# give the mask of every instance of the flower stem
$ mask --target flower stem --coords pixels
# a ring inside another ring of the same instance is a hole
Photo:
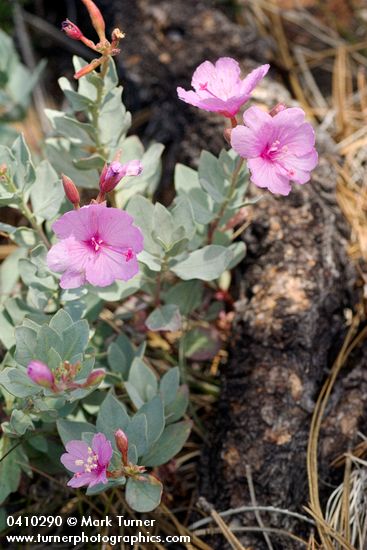
[[[178,352],[178,361],[180,373],[181,381],[189,388],[188,378],[187,373],[187,366],[186,361],[184,343],[185,345],[185,329],[179,341]],[[189,406],[190,414],[196,425],[197,430],[204,441],[207,441],[207,438],[205,434],[205,430],[201,420],[198,416],[191,400],[189,400]]]
[[[21,210],[23,214],[27,219],[34,230],[34,231],[38,233],[39,236],[45,245],[48,250],[51,246],[51,244],[43,230],[42,226],[38,224],[33,213],[27,204],[23,203],[21,207]]]
[[[236,117],[232,117],[231,119],[231,123],[232,129],[236,127],[238,123]]]
[[[99,122],[100,110],[101,106],[104,96],[104,80],[108,70],[109,58],[106,58],[103,62],[101,66],[99,77],[101,80],[101,84],[98,88],[96,101],[91,110],[92,122],[95,131],[96,141],[96,150],[103,158],[107,162],[108,155],[105,148],[104,144],[100,141],[99,134]]]
[[[214,220],[209,228],[208,235],[208,244],[212,244],[213,239],[215,231],[217,230],[220,224],[222,218],[225,213],[228,206],[232,198],[237,186],[238,180],[244,161],[243,157],[239,157],[237,164],[233,172],[229,189],[226,197],[222,204],[222,205]]]
[[[7,176],[6,181],[8,189],[15,194],[18,198],[19,202],[17,201],[18,207],[21,212],[27,219],[34,230],[39,236],[48,249],[52,246],[43,230],[42,225],[38,224],[35,216],[31,209],[28,206],[25,200],[24,196],[19,194],[19,191],[11,178]]]

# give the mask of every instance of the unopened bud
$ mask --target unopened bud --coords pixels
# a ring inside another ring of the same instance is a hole
[[[82,0],[88,11],[92,24],[98,35],[101,42],[106,40],[105,31],[105,23],[102,14],[99,9],[92,0]]]
[[[138,160],[132,160],[125,164],[122,164],[117,161],[113,161],[110,165],[106,164],[101,174],[99,184],[100,190],[103,195],[113,190],[124,176],[136,176],[140,174],[142,170],[142,163]]]
[[[65,193],[65,194],[68,199],[76,208],[79,207],[80,200],[80,196],[77,188],[72,180],[67,176],[63,174],[62,175],[62,181]]]
[[[282,103],[279,103],[273,107],[269,113],[269,114],[273,117],[282,111],[283,111],[288,108],[287,107],[286,105]]]
[[[5,177],[7,173],[7,165],[4,163],[0,165],[0,179],[5,179]]]
[[[80,40],[83,36],[83,34],[79,28],[73,23],[69,20],[67,19],[61,23],[61,30],[70,38],[74,40]]]
[[[54,376],[52,372],[47,365],[37,360],[33,360],[28,364],[27,369],[27,374],[30,379],[35,383],[43,387],[51,389],[54,388],[55,382]]]
[[[103,369],[97,369],[93,371],[92,371],[87,378],[86,382],[84,383],[84,387],[88,387],[98,385],[104,380],[106,373]]]
[[[224,138],[229,145],[231,144],[231,138],[232,128],[226,128],[223,133]]]
[[[115,439],[116,445],[121,454],[122,458],[122,461],[124,465],[128,465],[128,445],[129,447],[128,439],[126,435],[123,430],[119,429],[115,432]]]

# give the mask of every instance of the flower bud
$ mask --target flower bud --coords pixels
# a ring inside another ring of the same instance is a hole
[[[37,360],[33,360],[28,364],[27,369],[27,374],[30,379],[35,383],[43,387],[51,389],[54,388],[55,382],[54,376],[52,372],[47,365]]]
[[[83,34],[79,28],[73,23],[70,20],[66,19],[61,25],[61,30],[70,38],[74,40],[80,40],[83,36]]]
[[[63,174],[62,175],[62,181],[65,193],[65,194],[68,199],[75,207],[79,207],[80,200],[80,196],[77,188],[74,183],[70,178]]]
[[[105,24],[103,16],[98,8],[92,0],[82,0],[87,9],[93,26],[97,33],[101,42],[106,40],[105,31]]]
[[[127,437],[123,430],[119,429],[115,432],[115,439],[116,445],[121,454],[122,458],[122,461],[124,465],[128,465],[128,446],[129,446]]]
[[[106,164],[101,174],[99,184],[100,190],[103,195],[113,190],[124,176],[135,176],[140,174],[142,170],[142,163],[138,160],[132,160],[125,164],[121,164],[119,161],[114,161],[110,164]]]
[[[287,107],[284,103],[279,103],[273,107],[269,113],[269,114],[273,117],[282,111],[288,108]]]
[[[4,163],[0,165],[0,180],[6,180],[7,172],[8,169],[6,164]]]
[[[93,371],[92,371],[87,378],[86,382],[82,385],[85,387],[88,387],[96,385],[98,385],[104,380],[106,373],[103,369],[97,369]]]

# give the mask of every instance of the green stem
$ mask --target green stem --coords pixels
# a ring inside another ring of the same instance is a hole
[[[45,245],[48,250],[51,246],[51,244],[43,230],[42,226],[38,224],[33,213],[26,203],[24,201],[21,207],[21,210],[23,214],[27,219],[34,230],[34,231],[38,233],[39,236]]]
[[[228,192],[224,201],[220,209],[212,223],[209,229],[208,234],[208,244],[212,244],[213,239],[215,231],[217,230],[220,224],[222,218],[225,213],[228,206],[233,196],[237,186],[238,180],[242,167],[244,163],[244,158],[240,157],[237,162],[237,164],[232,175],[230,186]]]
[[[155,307],[159,307],[161,303],[161,293],[163,276],[167,269],[167,259],[166,255],[165,255],[162,261],[161,267],[161,271],[159,271],[157,277],[156,281],[156,285],[154,297],[154,303]]]
[[[105,148],[103,144],[99,138],[99,122],[100,110],[101,106],[104,96],[104,79],[107,73],[109,61],[108,57],[102,64],[100,74],[101,84],[97,91],[97,97],[92,109],[91,110],[92,120],[92,124],[94,128],[95,132],[96,150],[103,158],[106,162],[108,155]]]
[[[178,354],[178,358],[180,374],[182,383],[186,385],[189,388],[187,372],[187,368],[185,354],[184,344],[185,334],[184,330],[179,341]],[[190,414],[196,425],[197,430],[204,441],[207,441],[203,424],[198,416],[194,407],[190,399],[189,406]]]
[[[31,226],[34,230],[37,233],[48,249],[52,246],[43,230],[42,226],[38,224],[35,216],[31,209],[28,206],[25,200],[23,195],[20,195],[18,189],[11,178],[8,176],[6,180],[8,185],[9,190],[19,197],[20,199],[19,209],[29,222]]]

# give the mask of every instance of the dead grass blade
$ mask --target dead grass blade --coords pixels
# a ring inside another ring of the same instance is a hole
[[[307,467],[309,483],[310,505],[309,512],[315,520],[322,543],[326,550],[335,550],[333,540],[337,541],[343,549],[350,550],[355,550],[345,537],[345,533],[341,534],[335,531],[328,523],[325,519],[321,506],[319,497],[318,474],[318,443],[321,425],[324,414],[329,398],[337,377],[340,371],[345,364],[352,350],[356,348],[367,336],[367,326],[360,333],[356,335],[358,327],[360,323],[360,316],[358,313],[353,319],[351,325],[340,352],[331,370],[330,374],[321,391],[315,407],[311,423],[307,455]]]

